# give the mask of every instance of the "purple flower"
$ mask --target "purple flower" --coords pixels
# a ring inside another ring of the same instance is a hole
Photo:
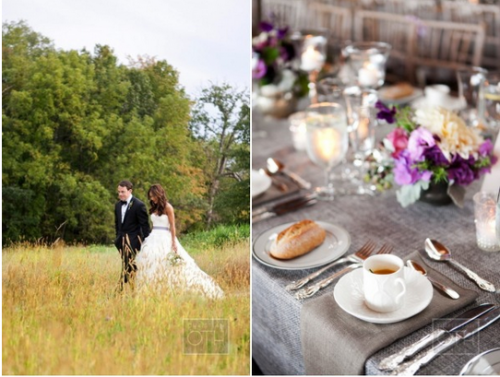
[[[289,30],[289,28],[288,26],[277,30],[277,35],[278,39],[283,39],[285,37]]]
[[[445,166],[449,164],[449,162],[444,155],[440,149],[437,145],[434,145],[434,146],[427,149],[424,153],[424,159],[432,161],[434,165],[441,166]]]
[[[408,149],[410,157],[413,161],[419,162],[424,160],[425,158],[424,154],[427,149],[435,145],[435,141],[433,136],[431,132],[423,127],[419,127],[411,133],[408,142]]]
[[[489,155],[492,151],[493,150],[493,146],[492,142],[488,139],[489,140],[485,140],[480,146],[479,149],[479,153],[481,156],[485,156]]]
[[[263,77],[264,77],[267,72],[267,68],[263,60],[259,59],[255,68],[252,72],[252,77],[255,79],[259,79]]]
[[[414,167],[414,161],[410,157],[407,149],[400,154],[399,158],[395,160],[394,175],[395,182],[399,185],[408,185],[413,184],[420,180],[429,181],[432,175],[432,172],[428,171],[419,172],[418,168]]]
[[[265,32],[269,32],[273,30],[274,29],[274,25],[271,23],[266,21],[262,21],[260,24],[260,29]]]
[[[459,185],[468,185],[476,179],[479,172],[475,174],[471,167],[475,164],[475,160],[471,155],[467,160],[463,158],[458,154],[453,157],[451,166],[447,170],[449,180],[454,180],[455,183]]]
[[[395,122],[395,119],[396,109],[394,106],[390,109],[384,105],[381,101],[377,101],[375,105],[375,106],[379,111],[377,114],[377,118],[382,120],[386,120],[387,123],[391,124]]]

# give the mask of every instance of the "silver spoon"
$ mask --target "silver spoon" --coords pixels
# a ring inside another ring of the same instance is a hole
[[[456,291],[451,288],[444,285],[438,282],[429,276],[427,276],[427,273],[424,267],[419,264],[416,261],[410,260],[407,261],[407,266],[426,277],[432,283],[434,287],[446,294],[452,299],[456,299],[460,298],[460,295]]]
[[[449,262],[460,269],[465,272],[468,277],[477,283],[480,288],[486,291],[495,292],[495,286],[491,283],[484,279],[480,277],[474,272],[469,269],[451,258],[451,252],[443,245],[437,241],[427,238],[425,241],[425,250],[428,257],[434,260],[439,261],[445,261]]]
[[[267,158],[267,167],[268,171],[272,174],[276,174],[280,172],[286,175],[295,182],[302,188],[307,189],[311,189],[311,183],[306,181],[296,174],[286,169],[284,164],[278,160],[271,158]]]

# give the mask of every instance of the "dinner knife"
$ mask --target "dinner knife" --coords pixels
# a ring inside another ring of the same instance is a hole
[[[450,348],[458,342],[466,339],[492,324],[500,318],[500,307],[496,306],[493,310],[491,310],[465,326],[460,330],[456,331],[444,340],[440,342],[435,346],[419,354],[415,359],[400,365],[397,369],[393,371],[392,375],[414,375],[419,370],[421,366],[428,364],[436,356]]]
[[[394,370],[407,358],[412,356],[430,344],[443,335],[456,330],[464,326],[480,316],[488,312],[493,309],[495,305],[486,303],[473,308],[448,321],[446,325],[441,329],[437,329],[410,345],[404,348],[396,353],[385,358],[379,363],[379,368],[383,370]]]
[[[265,212],[274,212],[277,210],[298,204],[302,202],[307,200],[316,198],[316,194],[309,194],[311,195],[300,196],[280,202],[280,203],[268,206],[264,206],[256,209],[252,209],[252,216],[256,216],[261,214]]]
[[[277,209],[273,209],[252,217],[252,223],[253,223],[274,217],[283,215],[283,214],[297,210],[306,207],[311,206],[317,203],[317,200],[314,198],[310,198],[294,203],[294,204],[283,207]]]

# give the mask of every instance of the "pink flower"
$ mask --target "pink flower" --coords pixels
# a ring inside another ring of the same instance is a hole
[[[386,137],[392,144],[394,148],[394,152],[390,155],[395,158],[398,158],[401,152],[407,148],[408,142],[408,137],[407,133],[404,129],[400,128],[395,128],[394,130],[389,133]]]

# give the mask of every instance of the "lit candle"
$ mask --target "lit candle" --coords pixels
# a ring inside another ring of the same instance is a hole
[[[304,123],[299,123],[299,124],[291,126],[290,129],[292,133],[292,136],[293,144],[296,150],[301,151],[306,150],[306,124]]]
[[[335,161],[341,155],[342,151],[342,142],[340,133],[336,129],[328,128],[323,129],[317,129],[314,134],[313,140],[313,144],[316,151],[318,157],[325,162],[330,163]]]
[[[358,139],[362,141],[366,139],[368,137],[369,133],[369,127],[370,119],[365,117],[362,117],[358,123],[357,134],[358,135]]]
[[[379,72],[376,67],[369,63],[365,63],[363,67],[359,70],[358,75],[359,84],[362,86],[376,86],[378,85],[379,77]]]
[[[301,57],[301,64],[300,68],[305,71],[309,72],[314,71],[319,71],[323,65],[325,59],[323,55],[318,51],[314,49],[314,46],[308,46],[306,50]]]
[[[476,228],[477,234],[477,238],[478,246],[484,249],[497,249],[498,241],[496,235],[496,224],[495,219],[491,221],[483,222],[478,222]]]
[[[290,132],[291,130],[293,144],[296,150],[301,151],[306,150],[307,144],[306,116],[305,112],[298,112],[289,116],[290,126]]]
[[[500,251],[500,244],[498,241],[496,233],[496,209],[497,205],[494,194],[490,192],[482,191],[475,194],[473,198],[475,206],[474,207],[475,212],[476,234],[477,244],[480,249],[487,251]]]

